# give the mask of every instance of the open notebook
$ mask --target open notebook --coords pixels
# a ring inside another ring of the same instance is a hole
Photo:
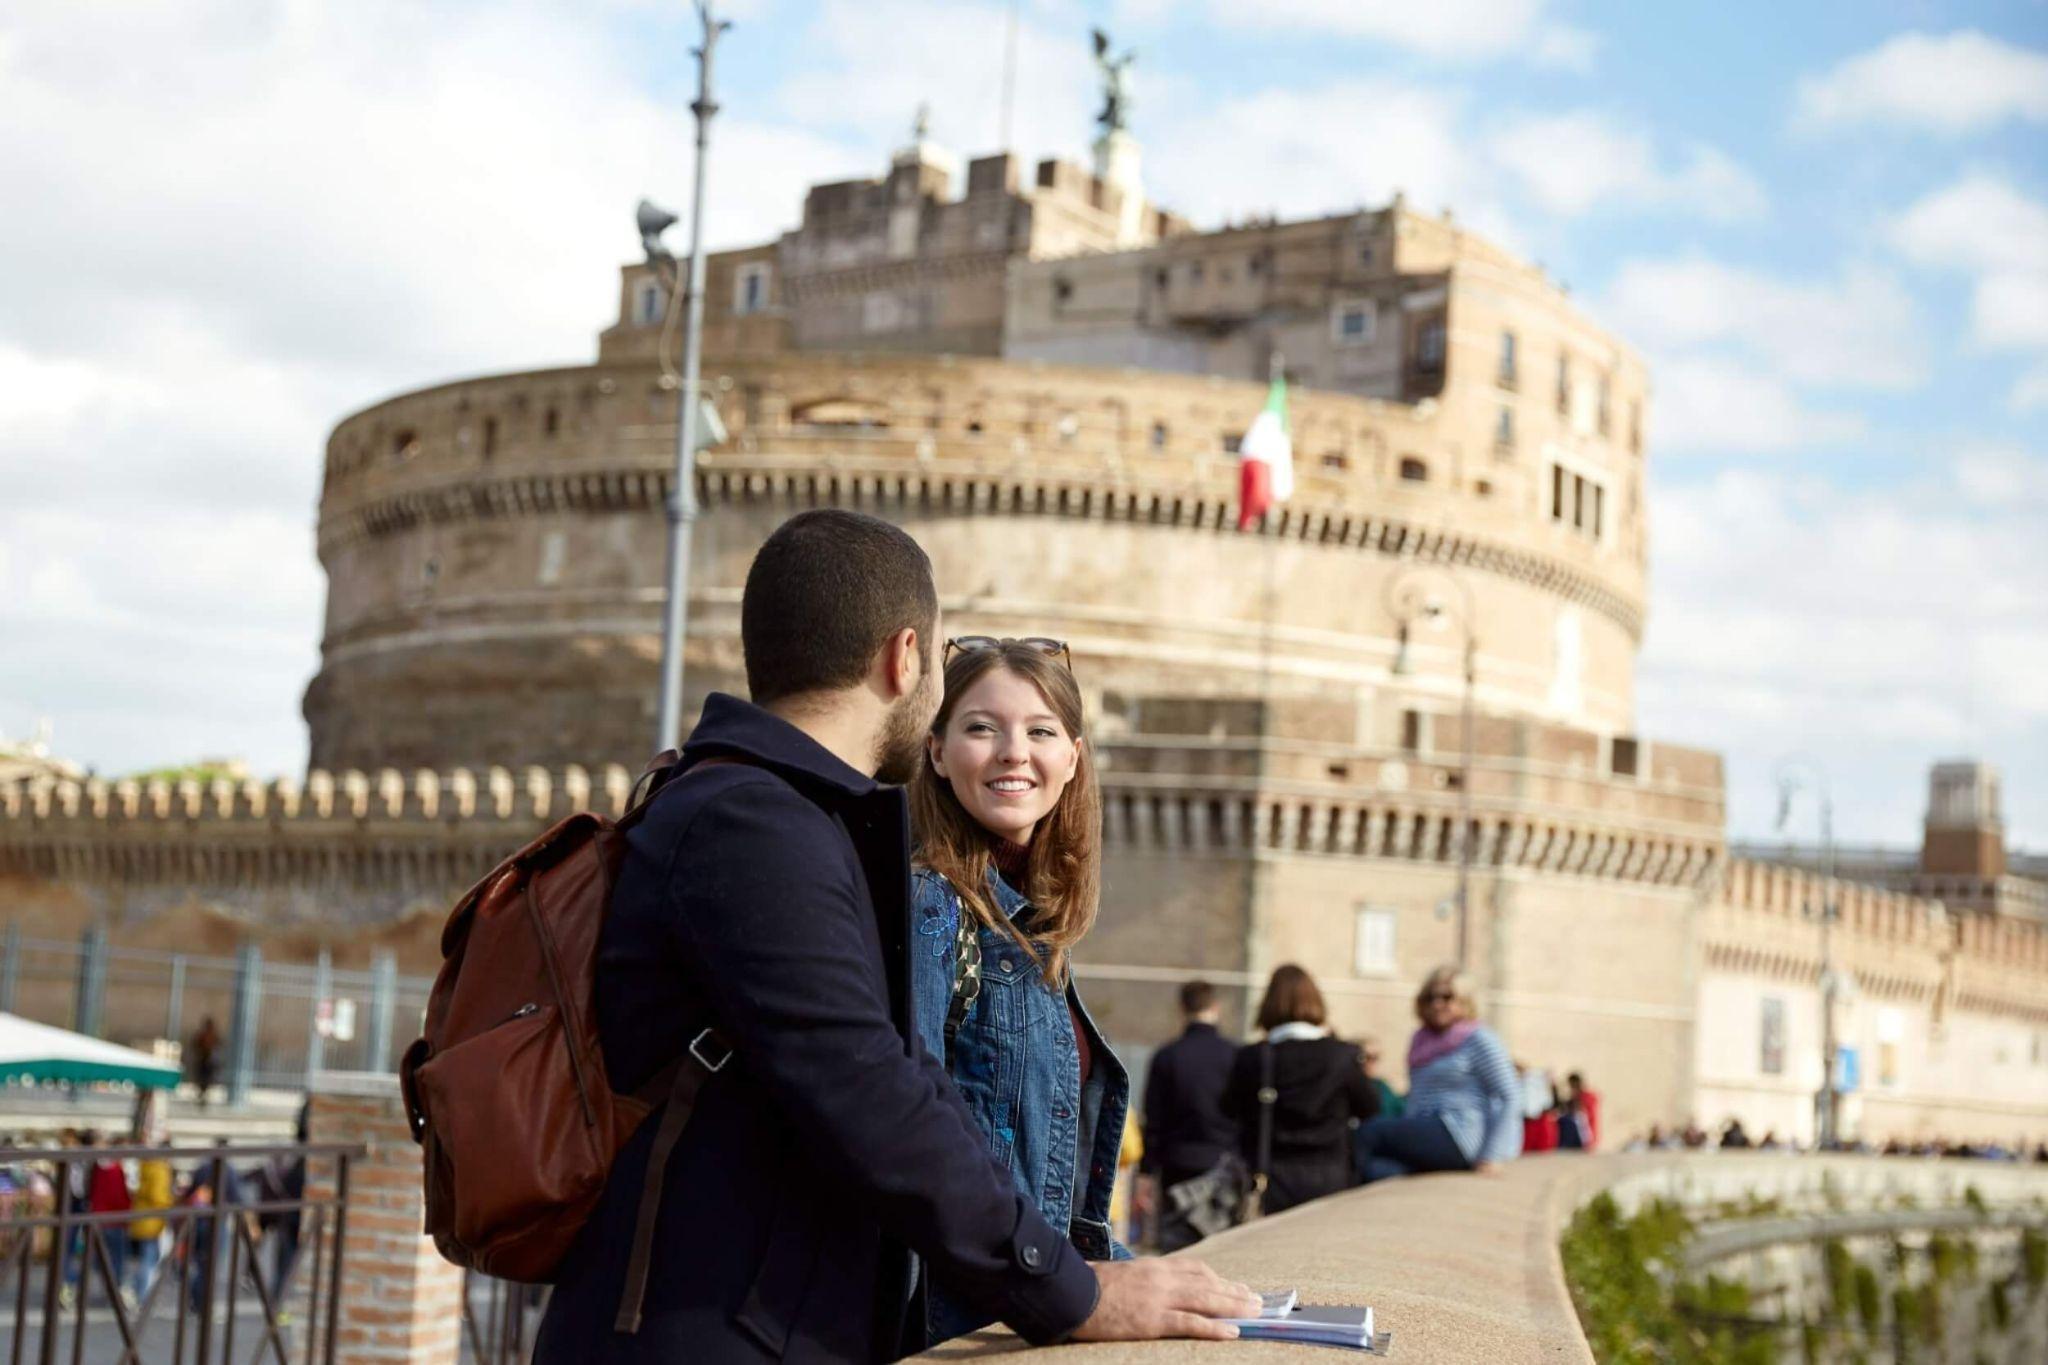
[[[1240,1339],[1286,1341],[1351,1349],[1386,1355],[1390,1346],[1390,1334],[1376,1331],[1371,1307],[1301,1305],[1295,1289],[1262,1292],[1263,1306],[1259,1317],[1234,1320],[1240,1331]]]

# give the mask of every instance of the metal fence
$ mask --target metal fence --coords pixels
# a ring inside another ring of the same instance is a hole
[[[351,1163],[365,1152],[360,1145],[316,1144],[201,1148],[125,1147],[32,1149],[0,1148],[0,1160],[14,1188],[0,1199],[0,1280],[12,1285],[13,1305],[5,1320],[9,1364],[55,1365],[61,1351],[73,1365],[137,1365],[164,1359],[176,1365],[321,1365],[335,1358]],[[80,1204],[96,1162],[164,1162],[187,1175],[184,1192],[169,1208],[92,1213]],[[308,1162],[334,1162],[334,1179],[314,1183],[331,1194],[309,1196],[304,1178]],[[147,1243],[130,1236],[136,1220],[161,1218],[162,1232]],[[126,1260],[146,1244],[157,1249],[132,1271]]]
[[[217,1081],[235,1102],[256,1087],[301,1089],[308,1073],[325,1069],[388,1072],[419,1026],[432,978],[400,975],[390,953],[379,953],[368,970],[335,968],[324,951],[313,964],[268,962],[255,944],[245,944],[235,958],[113,946],[102,931],[90,928],[76,942],[27,937],[11,922],[0,940],[0,1010],[131,1045],[159,1043],[174,1053],[191,1039],[204,1019],[213,1018],[224,1040]]]

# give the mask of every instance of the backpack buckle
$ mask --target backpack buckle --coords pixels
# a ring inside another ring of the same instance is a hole
[[[688,1048],[689,1054],[710,1072],[716,1074],[731,1060],[734,1050],[712,1027],[706,1027],[693,1039]],[[708,1040],[714,1049],[722,1049],[723,1053],[715,1062],[702,1049]]]

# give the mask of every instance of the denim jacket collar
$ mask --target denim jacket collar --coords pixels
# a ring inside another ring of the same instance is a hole
[[[1027,896],[1010,885],[992,864],[987,873],[988,892],[1005,918],[1014,920],[1020,912],[1031,904]]]

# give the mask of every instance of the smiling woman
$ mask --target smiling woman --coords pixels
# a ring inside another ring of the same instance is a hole
[[[968,637],[949,641],[944,694],[911,795],[918,853],[913,912],[918,938],[910,976],[917,1026],[928,1051],[944,1060],[992,1158],[1011,1172],[1018,1190],[1090,1260],[1128,1256],[1111,1236],[1108,1211],[1130,1092],[1127,1073],[1089,1017],[1069,976],[1068,955],[1094,922],[1100,877],[1101,808],[1083,725],[1083,706],[1062,641]],[[939,1282],[921,1286],[920,1322],[928,1345],[974,1330],[988,1321]]]

